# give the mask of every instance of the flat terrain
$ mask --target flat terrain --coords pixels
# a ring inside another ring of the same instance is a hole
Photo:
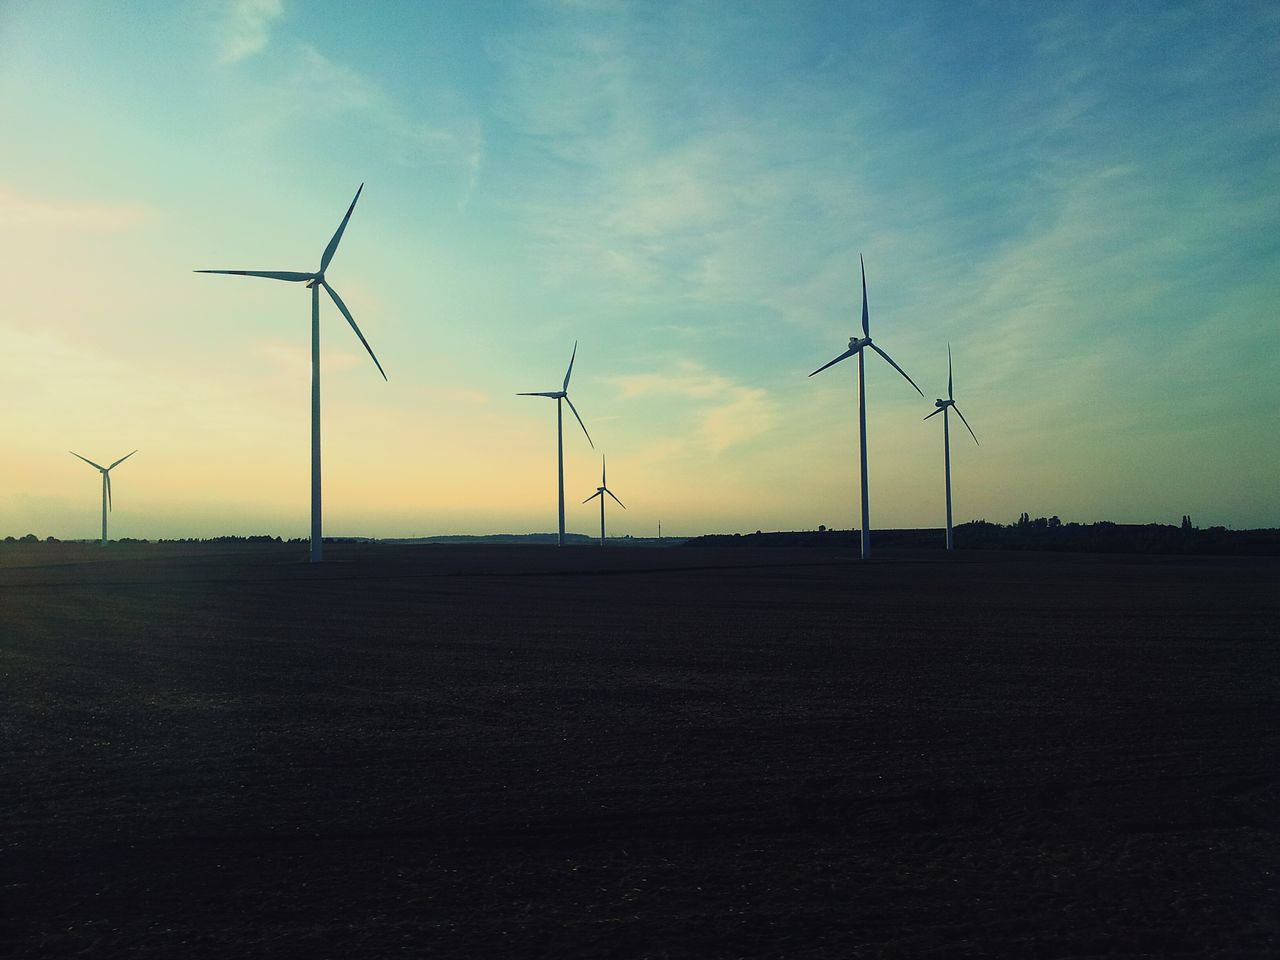
[[[304,565],[297,546],[40,545],[0,550],[0,955],[52,957],[1150,957],[1273,957],[1280,953],[1280,561],[903,552],[864,565],[830,550],[330,546],[330,564]]]

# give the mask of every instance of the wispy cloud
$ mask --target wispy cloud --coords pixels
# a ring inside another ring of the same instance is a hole
[[[731,47],[705,43],[702,23],[685,23],[677,13],[657,24],[632,17],[612,6],[600,9],[565,7],[562,20],[543,32],[519,35],[493,45],[492,55],[505,71],[498,112],[518,135],[521,167],[539,170],[537,190],[511,190],[512,203],[539,235],[543,276],[563,288],[607,287],[611,302],[682,301],[692,306],[750,305],[777,315],[809,312],[812,277],[849,252],[830,238],[850,235],[872,219],[875,199],[856,174],[857,160],[869,152],[859,137],[861,120],[849,100],[787,75],[772,77],[764,89],[706,86],[706,71],[737,69]]]
[[[0,187],[0,227],[15,228],[47,228],[77,232],[108,233],[129,229],[148,218],[149,210],[136,206],[118,206],[39,199],[23,196],[11,189]]]
[[[484,132],[478,116],[466,103],[447,91],[421,92],[418,109],[407,108],[369,75],[330,57],[309,43],[301,42],[281,75],[272,78],[268,86],[254,92],[253,121],[259,128],[273,133],[305,123],[309,128],[318,123],[341,125],[362,141],[364,151],[405,167],[427,166],[448,169],[456,180],[457,205],[462,210],[469,204],[481,178],[486,156]]]
[[[718,455],[733,447],[747,443],[772,430],[778,423],[777,407],[767,390],[743,385],[691,361],[680,361],[670,371],[636,374],[614,378],[610,381],[619,389],[621,399],[628,400],[646,396],[668,394],[692,400],[696,410],[698,448]]]
[[[246,59],[262,51],[269,44],[271,28],[284,14],[283,0],[231,0],[225,6],[217,29],[218,57],[219,63],[230,64]]]

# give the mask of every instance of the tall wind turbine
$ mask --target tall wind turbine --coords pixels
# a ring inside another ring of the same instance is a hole
[[[944,400],[940,398],[934,401],[937,409],[922,419],[926,420],[940,413],[944,415],[944,448],[946,511],[946,550],[953,550],[953,537],[950,458],[948,409],[953,407],[977,444],[977,438],[954,401],[951,351],[948,343],[948,398]]]
[[[600,497],[600,544],[603,548],[605,544],[605,494],[614,499],[622,508],[626,509],[624,504],[607,487],[605,470],[606,466],[605,459],[602,455],[602,477],[601,484],[595,493],[582,502],[585,504],[596,497]]]
[[[136,450],[105,467],[87,459],[73,451],[68,452],[100,471],[102,479],[102,530],[101,541],[104,545],[108,543],[107,526],[107,519],[108,511],[112,509],[110,471],[136,453]]]
[[[559,539],[557,545],[564,546],[565,526],[563,457],[562,412],[560,401],[566,401],[593,449],[594,445],[579,415],[568,396],[567,392],[576,352],[577,341],[575,341],[570,363],[563,381],[562,389],[558,391],[517,393],[521,396],[538,396],[556,399],[557,419],[558,470]]]
[[[811,373],[810,377],[855,354],[858,358],[858,375],[857,388],[860,436],[861,484],[861,557],[866,560],[870,555],[869,532],[870,528],[868,490],[867,443],[864,360],[864,348],[869,347],[877,353],[905,378],[923,398],[923,392],[898,364],[882,349],[873,342],[869,332],[869,317],[866,288],[865,267],[860,254],[860,263],[862,270],[862,338],[850,337],[848,350]]]
[[[325,273],[335,253],[363,187],[362,183],[335,233],[323,253],[319,269],[313,273],[286,271],[198,270],[194,272],[256,277],[292,282],[304,282],[312,292],[312,358],[311,509],[310,560],[316,562],[322,560],[323,540],[322,536],[320,399],[319,290],[323,287],[353,329],[385,380],[386,376],[371,348],[342,299],[326,280]]]

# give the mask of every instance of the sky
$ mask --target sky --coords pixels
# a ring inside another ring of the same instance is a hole
[[[555,403],[516,392],[557,390],[577,342],[571,394],[596,446],[568,418],[564,446],[568,530],[593,534],[602,454],[625,510],[610,511],[609,535],[685,535],[858,526],[856,359],[807,375],[846,349],[860,322],[859,254],[865,258],[872,336],[924,390],[924,400],[887,364],[870,356],[866,384],[872,528],[941,526],[944,517],[942,417],[921,421],[946,390],[948,343],[954,355],[955,397],[982,444],[951,431],[955,519],[1012,522],[1023,511],[1067,520],[1280,527],[1280,419],[1271,396],[1280,372],[1280,14],[1275,3],[630,2],[623,0],[344,2],[289,0],[0,1],[0,338],[0,535],[90,539],[99,533],[100,477],[68,450],[105,464],[138,449],[113,475],[112,537],[304,536],[309,526],[310,293],[299,284],[192,273],[197,268],[313,271],[359,184],[365,188],[328,274],[388,373],[385,382],[328,298],[321,306],[325,535],[390,537],[553,531],[556,525]]]

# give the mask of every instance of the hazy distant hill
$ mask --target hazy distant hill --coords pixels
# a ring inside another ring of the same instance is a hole
[[[391,544],[553,544],[557,542],[557,533],[536,533],[530,534],[452,535],[411,538],[380,538],[377,542]],[[606,539],[606,543],[615,543],[630,546],[668,546],[682,544],[684,539],[670,538],[657,539],[653,538],[611,537]],[[586,535],[565,533],[566,544],[579,545],[598,545],[598,538]]]

